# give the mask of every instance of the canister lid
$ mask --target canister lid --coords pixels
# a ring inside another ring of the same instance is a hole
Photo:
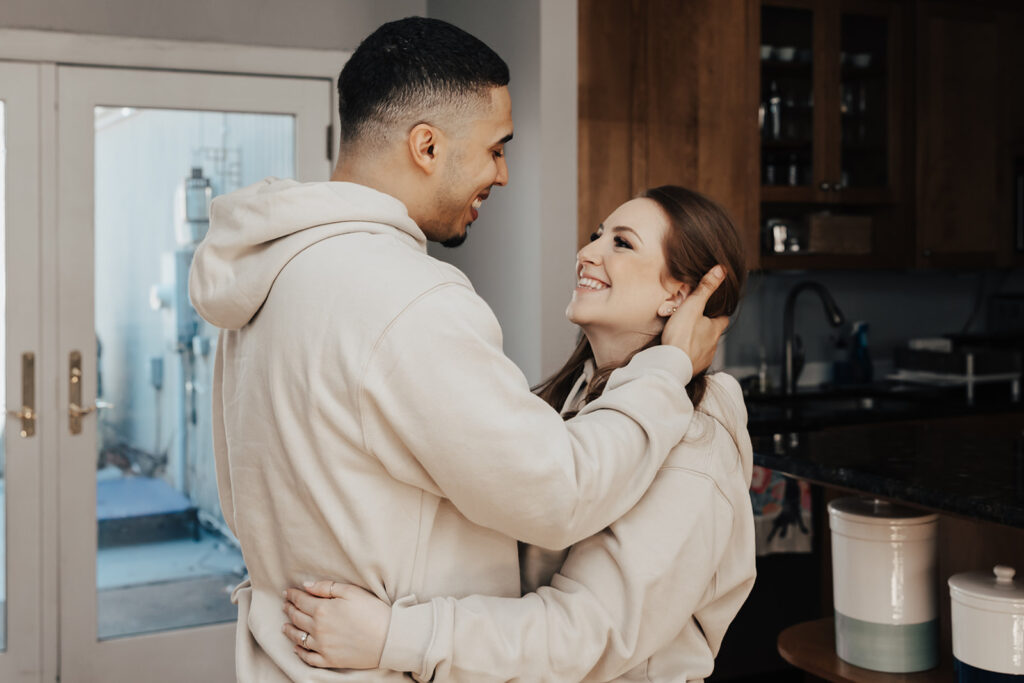
[[[920,510],[896,504],[886,500],[875,498],[847,497],[837,499],[828,503],[828,510],[831,516],[848,521],[866,524],[891,525],[895,523],[901,525],[911,525],[931,523],[937,521],[938,515],[934,513],[924,513]]]
[[[948,581],[952,599],[977,608],[1024,615],[1024,581],[1015,578],[1015,569],[1009,566],[998,565],[993,568],[992,572],[976,571],[962,573],[951,576]]]

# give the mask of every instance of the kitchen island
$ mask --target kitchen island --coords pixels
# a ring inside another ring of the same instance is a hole
[[[828,501],[846,495],[875,496],[940,513],[938,527],[939,648],[943,666],[933,672],[941,680],[951,679],[951,635],[949,590],[946,582],[951,575],[970,570],[988,570],[996,564],[1009,564],[1024,573],[1024,407],[1012,404],[966,408],[947,404],[933,409],[883,415],[865,415],[863,423],[831,424],[800,422],[800,415],[786,422],[766,420],[756,405],[751,405],[751,427],[755,464],[820,485],[814,498],[815,552],[820,564],[819,597],[822,617],[832,617],[831,541],[825,507]],[[828,638],[805,638],[802,634],[825,628],[824,621],[787,630],[786,653],[789,661],[812,671],[814,661],[835,660],[834,651],[822,645]],[[855,677],[828,676],[829,680],[862,680]]]
[[[752,436],[755,464],[818,484],[899,501],[940,512],[1024,529],[1024,410],[1004,410],[1000,412],[959,415],[830,427],[807,432],[782,432]]]

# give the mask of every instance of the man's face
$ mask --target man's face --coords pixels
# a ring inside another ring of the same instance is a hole
[[[507,86],[490,90],[490,100],[466,126],[461,135],[448,138],[449,152],[439,178],[436,215],[430,226],[422,226],[430,238],[449,247],[459,246],[466,238],[468,227],[477,219],[480,207],[494,185],[505,186],[508,181],[508,169],[504,155],[505,145],[512,137],[513,129],[510,95]]]

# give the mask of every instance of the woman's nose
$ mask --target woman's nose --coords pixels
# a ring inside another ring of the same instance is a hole
[[[578,252],[577,257],[577,261],[581,263],[586,263],[595,265],[600,263],[600,255],[597,246],[597,241],[595,240],[583,246]]]

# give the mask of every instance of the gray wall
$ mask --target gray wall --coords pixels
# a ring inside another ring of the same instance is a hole
[[[563,314],[574,284],[577,180],[576,171],[577,4],[575,0],[475,0],[428,0],[427,15],[451,22],[481,38],[504,58],[510,67],[515,138],[507,149],[511,183],[505,188],[496,188],[463,246],[453,250],[431,245],[430,253],[454,264],[467,274],[482,297],[491,305],[503,327],[506,353],[520,366],[532,384],[553,371],[569,356],[576,333]]]
[[[176,0],[172,2],[153,0],[3,0],[0,4],[0,27],[62,31],[66,32],[284,47],[328,49],[354,49],[365,36],[382,23],[407,16],[426,14],[426,0],[238,0]]]

